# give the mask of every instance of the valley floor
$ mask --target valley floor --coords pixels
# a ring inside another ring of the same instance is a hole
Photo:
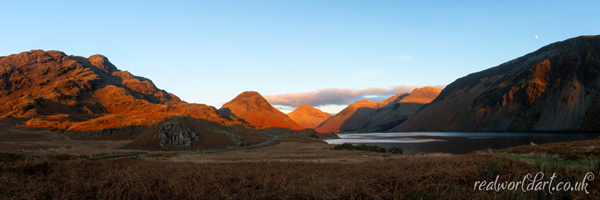
[[[522,146],[499,150],[487,150],[458,155],[436,153],[399,155],[347,150],[331,150],[332,145],[306,138],[285,137],[262,147],[180,156],[175,156],[169,152],[151,152],[142,158],[96,159],[108,154],[136,154],[135,150],[120,149],[125,141],[74,141],[62,134],[48,131],[0,130],[0,196],[15,199],[41,199],[46,198],[89,199],[271,199],[388,199],[396,198],[429,199],[598,199],[600,195],[600,178],[588,181],[587,191],[556,191],[551,194],[547,190],[535,191],[508,190],[490,191],[474,189],[477,181],[494,181],[499,174],[498,182],[511,181],[521,181],[525,175],[543,172],[547,177],[556,172],[556,181],[580,182],[590,172],[597,176],[600,172],[600,139],[574,142]]]

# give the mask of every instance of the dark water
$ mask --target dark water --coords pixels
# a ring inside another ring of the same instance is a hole
[[[396,147],[402,148],[404,153],[437,152],[460,154],[466,153],[477,150],[494,149],[500,149],[523,145],[529,145],[532,143],[538,144],[584,140],[596,138],[600,135],[600,132],[596,133],[568,132],[406,132],[402,133],[375,133],[353,134],[340,134],[341,139],[325,140],[331,144],[338,144],[345,143],[375,145],[387,148]]]

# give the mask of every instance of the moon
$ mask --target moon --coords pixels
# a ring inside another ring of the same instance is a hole
[[[536,40],[538,37],[536,34],[535,36]]]

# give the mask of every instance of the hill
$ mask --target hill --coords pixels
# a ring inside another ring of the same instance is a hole
[[[397,95],[389,99],[395,99],[390,101],[371,117],[371,122],[361,130],[364,132],[377,132],[386,131],[400,124],[417,112],[417,110],[437,97],[441,91],[441,89],[429,86],[426,87],[413,89],[412,93]]]
[[[295,130],[305,129],[288,116],[282,112],[270,105],[266,99],[257,92],[253,91],[247,91],[240,94],[230,101],[224,104],[218,111],[224,115],[235,117],[252,126],[257,128],[274,127],[283,127]]]
[[[536,51],[489,69],[462,77],[447,86],[435,100],[422,109],[412,118],[392,129],[392,131],[567,131],[600,130],[600,83],[599,75],[600,69],[599,51],[600,47],[600,36],[581,36],[545,46]]]
[[[292,112],[287,114],[290,118],[302,126],[302,127],[307,128],[315,129],[322,123],[331,117],[332,115],[310,106],[305,104],[303,104],[296,109]]]
[[[441,90],[434,87],[428,86],[421,88],[416,88],[410,93],[401,93],[393,96],[383,101],[377,103],[367,100],[358,101],[350,105],[343,110],[320,125],[316,130],[321,133],[338,132],[379,132],[388,130],[403,122],[425,104],[430,102],[439,94]]]
[[[365,125],[369,123],[372,115],[380,109],[378,104],[369,100],[362,100],[351,104],[342,110],[342,111],[321,124],[316,130],[321,133],[338,132],[343,132],[349,130],[353,130],[362,129]]]

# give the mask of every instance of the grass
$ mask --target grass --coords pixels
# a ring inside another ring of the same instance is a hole
[[[518,190],[482,191],[472,189],[476,181],[493,181],[498,176],[498,181],[521,181],[525,175],[543,172],[547,177],[555,173],[558,181],[578,182],[589,172],[600,175],[600,158],[597,153],[600,140],[569,143],[544,144],[499,150],[461,155],[409,154],[357,163],[329,162],[257,162],[211,163],[159,162],[131,158],[113,159],[89,159],[89,157],[0,154],[0,197],[10,199],[597,199],[600,195],[600,182],[598,178],[590,182],[587,188],[590,193],[575,191],[561,191],[550,194],[546,191],[524,191]],[[95,158],[108,158],[125,154],[100,154]],[[153,156],[174,156],[166,153]],[[129,154],[138,154],[144,152],[134,152]]]
[[[294,199],[298,198],[333,199],[393,198],[397,197],[414,198],[431,198],[440,197],[462,188],[462,183],[467,184],[463,179],[474,180],[478,179],[473,163],[483,164],[494,157],[460,157],[463,159],[450,159],[434,160],[430,158],[418,158],[407,160],[389,160],[356,164],[275,162],[267,163],[195,164],[187,163],[164,163],[144,161],[135,159],[99,160],[88,161],[84,160],[74,160],[67,162],[59,162],[50,160],[36,161],[26,160],[15,166],[3,165],[1,169],[0,196],[16,198],[121,199],[154,199],[173,198],[177,199],[216,198],[270,199],[275,198]],[[457,195],[469,195],[476,197],[483,193],[475,191],[466,191]],[[451,171],[455,176],[446,176]],[[425,168],[417,166],[430,166]]]
[[[73,159],[68,160],[20,158],[14,159],[12,164],[4,162],[0,163],[0,196],[11,198],[41,199],[45,198],[74,199],[196,199],[345,199],[483,199],[545,198],[552,199],[595,198],[600,194],[598,181],[591,182],[587,189],[592,193],[586,195],[584,192],[565,192],[552,194],[516,191],[483,191],[473,190],[474,181],[493,180],[497,174],[501,176],[500,181],[519,181],[526,173],[537,173],[537,166],[502,156],[469,154],[444,157],[406,156],[396,159],[387,159],[351,164],[334,163],[282,162],[215,163],[210,164],[174,163],[145,161],[140,159],[92,160]],[[560,181],[579,181],[583,173],[589,171],[599,174],[598,165],[591,168],[572,167],[558,173]],[[559,165],[549,165],[543,169],[549,173],[559,169]]]

